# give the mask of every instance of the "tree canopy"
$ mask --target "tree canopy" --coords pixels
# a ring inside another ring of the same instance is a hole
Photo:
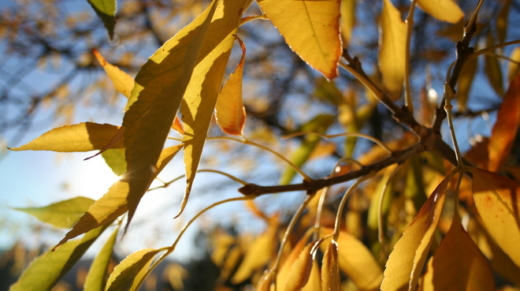
[[[0,130],[11,151],[90,152],[85,159],[103,159],[119,178],[97,201],[80,196],[45,206],[19,209],[54,227],[68,229],[63,238],[29,265],[9,290],[51,290],[105,231],[112,233],[90,267],[84,286],[85,290],[138,290],[155,268],[176,250],[179,241],[196,220],[209,216],[213,222],[205,233],[208,253],[219,272],[211,287],[217,290],[430,290],[503,290],[520,287],[520,175],[517,134],[520,123],[520,31],[515,24],[520,14],[520,4],[510,0],[495,1],[287,0],[139,1],[81,1],[33,1],[5,3],[0,21],[4,59],[0,65]],[[183,183],[182,200],[168,213],[187,222],[176,238],[163,247],[135,250],[112,269],[107,268],[114,248],[132,226],[142,198],[153,190]],[[219,218],[207,211],[235,202],[242,204],[231,211],[248,211],[265,229],[254,232],[219,223]],[[185,209],[196,195],[205,195],[214,199],[192,217],[186,217]],[[18,142],[45,115],[48,129],[24,145]],[[199,188],[202,171],[225,177],[226,182],[211,182]],[[183,176],[170,178],[168,165],[183,169]],[[109,112],[118,122],[110,124],[98,112]],[[282,199],[288,192],[300,192],[299,198]]]

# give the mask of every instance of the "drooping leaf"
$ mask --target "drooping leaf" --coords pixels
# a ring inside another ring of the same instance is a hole
[[[287,258],[286,258],[278,272],[276,280],[277,280],[277,285],[284,290],[299,290],[306,284],[310,274],[312,263],[312,258],[311,249],[314,245],[308,242],[311,232],[307,232],[298,242],[291,251]]]
[[[195,63],[191,79],[187,85],[184,99],[181,106],[181,111],[184,128],[183,142],[184,146],[184,159],[187,185],[184,197],[178,215],[183,211],[190,193],[212,118],[218,94],[235,37],[242,13],[250,4],[251,0],[215,0],[214,9],[207,8],[207,22],[197,35],[197,39],[195,46],[191,48]]]
[[[496,122],[493,127],[488,147],[489,155],[488,170],[493,171],[497,171],[506,161],[511,151],[517,131],[520,125],[520,73],[511,83],[498,112]]]
[[[108,277],[108,269],[113,250],[119,230],[119,227],[117,227],[109,238],[104,245],[100,252],[96,256],[93,261],[91,265],[88,273],[85,279],[84,291],[105,291],[105,284]]]
[[[516,47],[511,53],[510,58],[511,59],[517,62],[517,63],[511,62],[509,62],[508,73],[508,82],[512,82],[520,72],[520,66],[518,63],[520,63],[520,47]]]
[[[116,22],[115,16],[116,12],[117,2],[116,0],[87,0],[92,7],[98,16],[102,21],[108,33],[110,38],[112,39],[114,35],[114,30]]]
[[[340,291],[340,276],[338,262],[338,246],[335,241],[331,241],[328,246],[323,256],[322,267],[321,269],[322,287],[321,289],[325,291]]]
[[[41,221],[60,228],[69,228],[73,226],[95,201],[85,197],[77,197],[71,199],[65,200],[42,207],[22,208],[14,208],[14,209],[25,212],[37,218]]]
[[[452,0],[438,0],[434,1],[426,0],[418,0],[417,3],[420,9],[439,20],[444,21],[451,23],[456,23],[460,21],[464,17],[464,13],[458,5]]]
[[[342,47],[339,28],[340,8],[340,0],[331,0],[313,1],[305,0],[301,1],[283,0],[259,0],[258,5],[277,28],[291,49],[312,67],[321,73],[328,79],[332,79],[338,76],[337,64],[342,52]]]
[[[344,48],[347,48],[352,36],[352,32],[355,26],[356,20],[356,0],[341,0],[341,17],[340,22],[341,34]]]
[[[71,241],[63,245],[59,250],[53,251],[48,251],[33,261],[24,271],[16,283],[10,286],[9,291],[44,291],[51,290],[58,280],[66,274],[83,255],[94,241],[96,240],[106,227],[106,226],[89,231],[82,239]]]
[[[242,79],[246,50],[245,46],[241,39],[237,37],[237,38],[242,50],[242,55],[240,60],[234,71],[219,93],[215,107],[216,113],[216,120],[223,132],[232,135],[242,135],[243,128],[245,124],[245,109],[242,98]]]
[[[119,291],[123,290],[128,291],[133,291],[138,290],[140,284],[152,260],[156,254],[162,251],[161,249],[142,249],[128,256],[115,267],[108,280],[106,286],[106,291]]]
[[[312,134],[308,134],[304,139],[301,144],[299,148],[292,153],[289,159],[293,164],[299,167],[303,165],[309,158],[320,141],[320,137],[316,135]],[[331,126],[335,119],[335,116],[331,115],[318,115],[311,120],[301,126],[299,132],[310,132],[323,134]],[[290,183],[296,172],[291,166],[287,166],[280,179],[280,184],[286,184]]]
[[[428,263],[428,271],[424,278],[424,291],[435,290],[471,290],[480,291],[494,290],[494,280],[493,273],[488,261],[468,234],[461,225],[459,214],[455,213],[450,229],[442,241],[438,249]]]
[[[63,152],[83,152],[95,150],[99,150],[106,146],[111,141],[113,137],[118,131],[119,127],[115,125],[86,122],[79,124],[61,127],[53,129],[43,134],[39,137],[24,145],[16,148],[11,148],[9,149],[15,151],[32,150],[39,150]],[[111,146],[113,148],[123,148],[123,140],[121,140]]]
[[[403,290],[415,290],[425,262],[431,243],[432,237],[437,226],[444,203],[445,197],[445,191],[448,185],[451,175],[444,179],[430,196],[418,213],[415,219],[406,229],[403,235],[395,245],[393,250],[386,264],[386,268],[384,272],[384,278],[380,289],[384,291]]]
[[[120,176],[126,173],[127,169],[127,166],[125,158],[125,150],[126,149],[123,148],[119,149],[109,149],[101,153],[102,156],[106,163],[117,176]]]
[[[401,94],[405,74],[406,34],[407,29],[406,24],[402,21],[400,12],[395,8],[390,0],[383,0],[383,8],[381,16],[381,33],[379,53],[379,58],[378,58],[382,76],[383,86],[387,89],[394,100],[398,99]]]
[[[485,64],[485,72],[489,82],[491,86],[494,90],[499,96],[504,96],[503,80],[503,76],[499,61],[497,57],[495,56],[486,55],[484,58]],[[487,46],[489,47],[494,44],[493,38],[490,33],[487,36]]]
[[[486,228],[491,236],[505,253],[509,255],[511,259],[518,266],[520,266],[520,249],[517,244],[520,240],[520,184],[517,182],[497,174],[476,168],[470,170],[473,175],[473,195],[476,207]]]
[[[257,283],[256,290],[261,291],[269,291],[271,290],[271,286],[275,278],[274,277],[275,273],[271,270],[268,270],[264,272],[260,278]]]
[[[469,94],[472,87],[473,80],[477,70],[478,62],[478,58],[473,58],[475,59],[468,60],[464,65],[460,73],[458,83],[457,91],[455,96],[457,103],[461,110],[465,110],[468,99]]]
[[[109,188],[108,192],[93,204],[92,204],[88,210],[58,244],[54,248],[55,250],[70,239],[82,234],[95,228],[105,224],[110,223],[128,210],[127,200],[129,191],[129,183],[127,177],[123,176],[120,180],[116,182]],[[153,180],[181,149],[183,145],[178,145],[164,149],[160,157],[153,176],[151,178]]]
[[[496,30],[498,43],[504,43],[507,35],[508,21],[509,12],[512,0],[504,0],[501,9],[497,15],[496,24]]]
[[[231,280],[234,283],[239,283],[245,280],[256,270],[267,264],[271,258],[271,256],[277,248],[278,218],[276,217],[272,217],[267,230],[254,240],[247,249],[243,260]]]
[[[107,62],[101,54],[97,50],[93,50],[93,53],[98,61],[101,65],[114,85],[115,89],[126,97],[130,97],[132,89],[134,85],[134,79],[125,72],[113,65]]]

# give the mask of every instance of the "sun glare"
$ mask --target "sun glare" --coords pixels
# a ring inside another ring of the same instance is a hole
[[[112,172],[101,156],[84,161],[82,160],[78,162],[75,168],[78,175],[74,180],[74,182],[71,186],[75,194],[92,198],[97,199],[104,195],[112,184],[119,180],[119,177]]]

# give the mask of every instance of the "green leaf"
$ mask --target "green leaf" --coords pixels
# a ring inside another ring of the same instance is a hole
[[[106,291],[137,290],[148,269],[149,265],[156,254],[163,250],[158,249],[142,249],[126,257],[119,265],[117,265],[107,281],[107,286]]]
[[[293,152],[289,160],[295,165],[299,167],[303,165],[307,161],[318,144],[320,140],[319,136],[312,134],[308,134],[303,140],[299,148]],[[334,121],[336,116],[330,115],[319,115],[314,118],[308,122],[302,125],[299,131],[302,132],[311,132],[323,134]],[[292,167],[287,166],[285,170],[280,179],[280,184],[289,184],[296,173]]]
[[[97,255],[93,261],[85,280],[84,291],[101,291],[105,290],[105,285],[107,277],[108,268],[119,229],[118,226],[109,238],[101,250]]]
[[[54,203],[44,207],[22,208],[14,208],[14,209],[25,212],[37,218],[41,221],[60,228],[69,228],[73,226],[95,201],[85,197],[77,197],[55,203]]]
[[[459,106],[461,111],[466,110],[466,106],[468,99],[469,93],[471,89],[475,74],[477,70],[478,64],[478,58],[474,58],[467,61],[464,65],[461,71],[459,78],[458,87],[455,98],[456,98],[458,106]]]
[[[111,39],[113,38],[114,34],[114,30],[116,22],[115,18],[117,2],[116,0],[87,0],[92,7],[98,16],[102,21]]]
[[[184,58],[192,59],[193,63],[187,72],[192,72],[192,77],[189,83],[183,85],[186,89],[185,96],[181,108],[182,119],[184,128],[183,142],[185,146],[184,151],[184,159],[187,183],[185,194],[178,216],[182,212],[186,204],[196,173],[212,117],[219,91],[235,37],[242,13],[250,3],[250,0],[220,0],[215,2],[200,16],[204,16],[204,23],[199,25],[192,34],[193,39],[188,46],[189,52]],[[181,74],[187,74],[183,70]]]
[[[83,255],[92,244],[107,227],[105,226],[90,231],[81,239],[68,242],[56,251],[48,251],[33,261],[25,270],[20,277],[17,282],[10,287],[9,291],[42,291],[51,290],[53,286],[57,283],[59,279],[63,277]]]
[[[14,151],[33,150],[41,150],[63,152],[83,152],[102,149],[110,143],[118,131],[120,127],[108,124],[100,124],[88,122],[53,129],[45,133],[39,137],[20,147],[9,149]],[[110,146],[110,148],[122,148],[124,145],[122,138],[120,140]]]
[[[485,65],[485,72],[491,86],[494,90],[499,96],[503,96],[504,94],[503,79],[503,75],[501,67],[499,61],[496,56],[491,56],[487,55],[484,57]],[[489,47],[494,44],[493,38],[491,34],[487,34],[487,46]]]
[[[130,190],[128,181],[126,177],[124,177],[112,185],[106,194],[90,206],[88,210],[58,244],[55,248],[57,248],[66,242],[70,239],[82,234],[95,228],[112,222],[116,218],[125,213],[128,209],[127,202],[128,194]],[[157,169],[151,179],[155,178],[182,147],[182,145],[168,147],[163,151],[156,167]]]
[[[118,177],[126,173],[127,169],[126,159],[125,158],[125,149],[123,148],[121,149],[109,149],[101,153],[102,156],[106,163]]]

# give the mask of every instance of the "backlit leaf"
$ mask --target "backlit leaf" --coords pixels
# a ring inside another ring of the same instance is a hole
[[[437,226],[444,203],[445,197],[445,191],[448,185],[450,176],[444,179],[430,196],[418,213],[415,219],[406,229],[403,235],[395,245],[393,250],[386,264],[386,268],[384,272],[384,278],[380,289],[384,291],[405,290],[415,290],[425,262],[431,243],[432,237]]]
[[[125,150],[126,149],[123,148],[119,149],[109,149],[101,153],[102,156],[106,163],[118,177],[126,173],[127,169],[126,159],[125,158]]]
[[[458,290],[479,291],[494,290],[494,280],[492,271],[488,261],[468,234],[461,225],[460,217],[455,213],[450,229],[442,241],[438,249],[428,263],[428,271],[424,278],[425,283],[423,291],[436,290]]]
[[[55,203],[54,203],[44,207],[22,208],[14,208],[14,209],[25,212],[36,217],[41,221],[52,225],[56,227],[65,228],[69,228],[73,226],[95,201],[85,197],[77,197]]]
[[[267,16],[277,28],[291,49],[312,67],[322,73],[326,78],[332,79],[338,76],[337,64],[342,52],[342,48],[339,28],[340,8],[340,0],[329,0],[313,1],[305,0],[301,1],[283,0],[259,0],[258,4]]]
[[[248,247],[243,260],[231,280],[234,283],[240,283],[247,279],[256,270],[266,265],[270,260],[272,255],[276,249],[277,245],[278,221],[278,217],[273,217],[266,231],[256,238]]]
[[[347,48],[352,36],[352,32],[355,26],[356,18],[356,0],[341,0],[341,17],[340,22],[341,34],[344,48]]]
[[[39,137],[24,145],[16,148],[9,148],[14,151],[33,150],[41,150],[63,152],[83,152],[95,150],[99,150],[106,146],[118,131],[120,127],[108,124],[100,124],[87,122],[74,125],[60,127],[51,130],[43,134]],[[120,141],[112,145],[112,148],[123,148],[123,140]]]
[[[312,134],[307,134],[303,140],[299,148],[292,153],[289,159],[293,164],[299,167],[303,165],[309,158],[315,149],[319,142],[321,138],[319,136]],[[335,116],[331,115],[318,115],[311,120],[306,123],[302,125],[299,131],[302,132],[325,133],[335,120]],[[280,184],[286,184],[290,183],[296,172],[291,166],[287,166],[280,179]]]
[[[98,16],[102,21],[111,39],[113,38],[114,34],[114,30],[116,22],[115,16],[116,12],[117,2],[116,0],[88,0],[88,1]]]
[[[248,0],[220,0],[214,2],[213,8],[208,8],[204,14],[206,19],[205,24],[199,27],[199,31],[191,33],[196,35],[196,40],[190,40],[190,53],[194,58],[192,78],[187,85],[184,99],[181,108],[184,131],[183,140],[184,146],[184,159],[187,183],[185,193],[178,216],[183,211],[190,193],[209,128],[223,77],[230,54],[242,13],[252,1]]]
[[[142,249],[126,257],[120,264],[115,267],[108,280],[106,291],[137,290],[154,256],[162,250],[159,249]]]
[[[83,255],[94,241],[96,240],[106,227],[100,227],[89,232],[81,239],[71,241],[63,245],[59,250],[53,251],[48,251],[33,261],[24,271],[16,283],[11,286],[9,291],[44,291],[51,290],[58,280],[66,274]]]
[[[277,276],[277,285],[281,287],[284,290],[299,290],[306,284],[310,274],[312,263],[312,256],[311,251],[313,244],[308,242],[309,236],[312,232],[307,232],[294,247],[279,270]]]
[[[497,171],[506,161],[511,151],[517,131],[520,125],[520,75],[518,75],[511,83],[509,88],[500,107],[495,125],[494,124],[488,146],[489,154],[488,170],[493,171]]]
[[[464,13],[456,3],[452,0],[438,0],[434,1],[428,0],[418,0],[417,3],[420,9],[434,17],[439,20],[448,22],[452,23],[456,23],[460,21],[464,17]]]
[[[331,241],[328,246],[323,256],[322,266],[321,270],[322,286],[322,290],[327,291],[340,291],[340,278],[338,262],[338,245],[333,241]]]
[[[505,253],[508,254],[516,265],[520,267],[520,249],[518,245],[520,238],[520,184],[517,182],[497,174],[472,167],[471,172],[473,175],[473,194],[476,207],[482,219],[484,225],[491,236]]]
[[[518,63],[520,63],[520,47],[516,47],[511,53],[510,58],[511,59],[517,62],[517,63],[511,62],[509,62],[508,73],[508,81],[511,82],[516,78],[520,71],[520,66]]]
[[[100,252],[96,256],[93,261],[91,265],[88,273],[85,279],[84,291],[104,291],[106,282],[108,269],[113,250],[116,240],[119,229],[119,227],[114,230],[114,231],[104,245]]]
[[[379,53],[379,65],[381,70],[383,85],[387,89],[394,100],[399,98],[402,90],[405,72],[405,56],[406,52],[405,48],[406,42],[406,24],[402,21],[400,12],[395,8],[390,0],[383,0],[383,9],[381,17],[381,33]]]
[[[107,62],[101,54],[97,50],[93,50],[93,53],[98,61],[101,65],[114,85],[115,89],[126,97],[130,97],[132,89],[134,85],[134,79],[125,72],[113,65]]]
[[[92,204],[88,210],[58,244],[55,248],[56,249],[68,240],[97,227],[110,223],[128,210],[127,201],[129,191],[130,191],[127,177],[123,176],[120,180],[116,182],[109,188],[108,192],[93,204]],[[151,178],[152,181],[175,155],[179,152],[183,145],[178,145],[164,149],[160,157],[153,176]]]
[[[242,93],[242,79],[246,48],[244,44],[240,38],[237,38],[242,50],[242,55],[240,60],[233,73],[230,75],[228,80],[219,93],[215,107],[216,113],[216,120],[223,132],[232,135],[242,135],[243,128],[245,123],[245,108],[243,104]]]

